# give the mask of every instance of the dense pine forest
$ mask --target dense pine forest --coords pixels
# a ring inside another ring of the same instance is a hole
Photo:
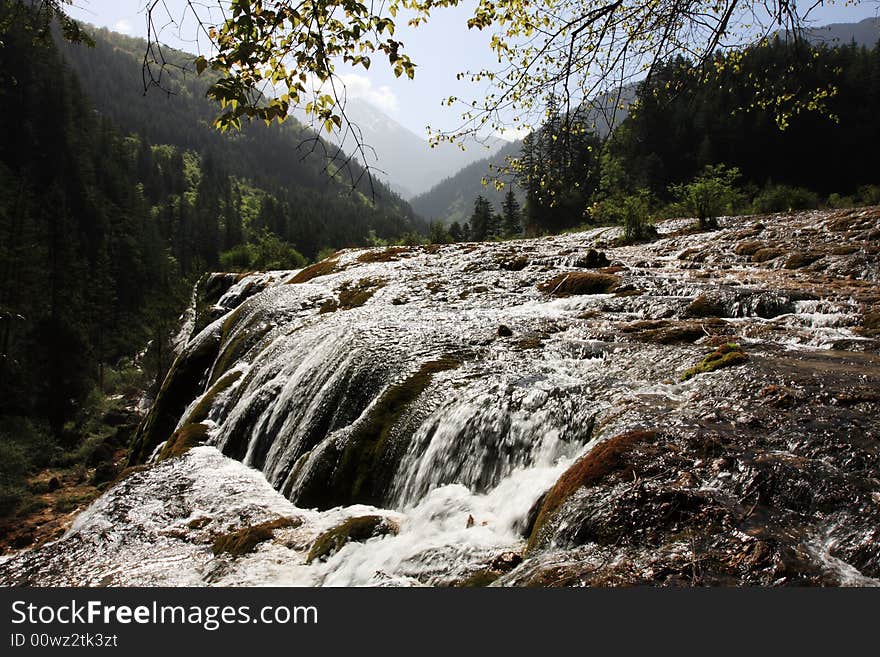
[[[354,162],[333,176],[323,152],[332,148],[292,120],[282,125],[253,124],[237,135],[221,134],[209,124],[215,108],[205,97],[206,82],[186,70],[186,55],[166,51],[172,66],[163,73],[162,86],[144,95],[141,71],[145,42],[93,29],[94,47],[41,37],[31,18],[13,3],[1,3],[0,14],[0,210],[0,513],[5,515],[27,497],[24,476],[35,467],[90,457],[109,430],[99,420],[123,396],[159,383],[172,358],[169,342],[194,283],[205,271],[300,267],[324,250],[366,244],[368,239],[395,239],[420,228],[409,206],[377,181],[373,185]]]

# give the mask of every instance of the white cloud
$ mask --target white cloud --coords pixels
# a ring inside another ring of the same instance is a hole
[[[399,111],[398,99],[389,87],[385,85],[375,87],[369,78],[355,74],[346,74],[339,77],[344,84],[347,97],[363,99],[388,113],[395,114]]]
[[[127,34],[131,34],[133,29],[132,22],[128,19],[124,18],[117,21],[113,26],[113,30],[117,32]]]
[[[532,130],[527,128],[517,127],[515,128],[504,128],[493,133],[495,137],[511,142],[522,139],[528,135]]]

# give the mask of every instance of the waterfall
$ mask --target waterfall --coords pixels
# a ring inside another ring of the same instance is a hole
[[[193,303],[184,331],[190,336],[136,439],[137,453],[152,462],[107,491],[57,544],[0,563],[0,580],[54,583],[185,584],[420,585],[653,582],[652,577],[691,578],[698,538],[713,546],[719,581],[773,584],[786,554],[813,555],[801,582],[873,584],[880,570],[876,533],[875,463],[877,339],[864,310],[878,298],[867,281],[880,280],[876,262],[835,252],[839,238],[821,213],[763,218],[762,230],[784,248],[786,236],[811,226],[813,266],[842,274],[833,284],[810,284],[812,273],[752,261],[735,247],[751,234],[747,217],[713,233],[679,234],[681,220],[661,226],[659,241],[615,248],[616,228],[516,242],[345,251],[301,271],[211,278],[212,302]],[[281,519],[247,555],[229,555],[215,545],[224,535]],[[207,444],[163,461],[163,443],[195,425]],[[724,369],[694,367],[729,353],[737,357]],[[548,286],[559,275],[585,288]]]

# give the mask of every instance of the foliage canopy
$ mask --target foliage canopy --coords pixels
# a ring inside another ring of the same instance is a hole
[[[699,70],[717,51],[732,51],[781,29],[797,40],[815,5],[800,6],[789,0],[477,0],[466,28],[488,32],[488,43],[499,64],[496,68],[459,72],[459,78],[479,83],[487,91],[474,101],[450,95],[443,104],[462,107],[462,124],[451,132],[433,132],[435,142],[512,126],[528,130],[543,121],[543,112],[549,98],[557,98],[563,114],[605,93],[609,112],[617,112],[620,90],[629,83],[653,73],[660,63],[678,54],[688,57]],[[186,2],[184,17],[171,11],[164,0],[153,0],[147,5],[151,36],[157,46],[163,29],[170,25],[194,24],[211,45],[197,61],[198,71],[213,70],[217,76],[210,93],[223,107],[216,121],[220,128],[239,126],[243,117],[282,121],[293,107],[301,107],[325,130],[352,131],[345,113],[345,89],[338,72],[342,66],[370,68],[375,58],[385,59],[395,75],[414,78],[417,68],[394,33],[400,24],[419,28],[430,23],[432,13],[465,4],[464,0],[391,0],[381,3],[352,0],[232,0],[228,2]],[[804,89],[798,94],[773,99],[782,115],[797,103],[822,101],[818,90]],[[778,78],[756,81],[771,96]],[[736,59],[712,61],[714,65],[736,66]]]

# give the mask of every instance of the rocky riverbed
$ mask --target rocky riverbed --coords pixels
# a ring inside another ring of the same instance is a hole
[[[0,565],[0,583],[35,585],[292,584],[313,585],[880,585],[880,208],[723,218],[717,231],[693,232],[691,220],[665,222],[656,241],[621,247],[617,228],[514,242],[343,251],[302,271],[213,276],[200,286],[180,340],[180,354],[132,446],[130,469],[54,543],[7,557]]]

